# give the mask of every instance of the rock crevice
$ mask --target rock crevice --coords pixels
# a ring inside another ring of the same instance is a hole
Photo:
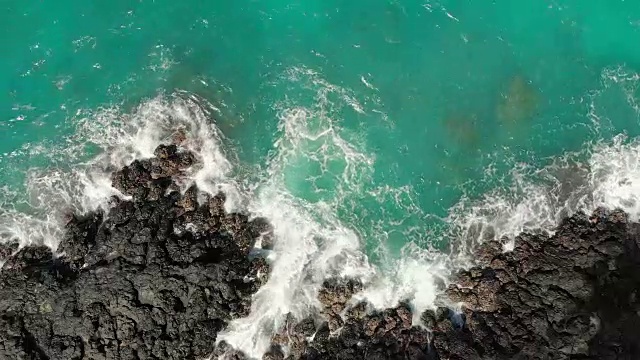
[[[175,145],[158,147],[152,159],[136,161],[113,174],[113,185],[131,200],[113,198],[110,212],[68,216],[65,235],[59,246],[60,256],[41,246],[23,248],[11,256],[18,249],[4,244],[1,253],[8,257],[0,274],[0,359],[193,359],[206,357],[212,352],[217,333],[233,318],[248,314],[251,296],[265,279],[269,269],[263,258],[249,259],[247,255],[255,240],[269,228],[263,219],[250,220],[245,214],[224,212],[222,194],[208,198],[200,205],[196,198],[197,190],[194,186],[181,195],[174,180],[196,161],[192,153],[179,151]]]
[[[422,325],[412,324],[411,308],[405,304],[382,311],[366,312],[367,304],[361,303],[343,313],[335,320],[336,311],[341,312],[350,296],[353,286],[347,283],[336,287],[335,282],[326,284],[319,297],[324,306],[323,315],[325,322],[321,324],[312,341],[308,341],[296,325],[287,326],[287,342],[278,337],[274,338],[274,348],[269,359],[285,359],[282,349],[289,349],[287,359],[449,359],[453,360],[502,359],[640,359],[640,247],[640,224],[628,221],[624,212],[599,210],[589,217],[579,213],[563,221],[553,236],[520,234],[513,251],[504,253],[498,242],[485,243],[477,250],[478,266],[459,272],[439,300],[444,304],[458,304],[462,310],[458,312],[442,307],[421,313]]]
[[[173,145],[162,145],[155,151],[155,158],[136,161],[113,174],[113,184],[125,197],[112,199],[110,211],[68,216],[58,255],[41,245],[19,249],[13,244],[0,245],[0,257],[6,260],[0,274],[0,359],[198,359],[213,354],[225,354],[229,358],[244,358],[224,343],[214,350],[215,338],[231,319],[248,315],[251,295],[265,282],[269,267],[264,259],[247,256],[258,240],[265,249],[273,247],[272,229],[265,219],[250,219],[246,214],[225,212],[223,193],[208,197],[193,186],[181,192],[177,182],[196,161],[196,156]],[[458,312],[443,306],[420,314],[421,324],[412,323],[413,315],[409,302],[381,311],[372,311],[366,303],[352,304],[353,296],[364,286],[355,280],[327,280],[319,293],[320,312],[304,319],[288,318],[284,327],[280,329],[264,359],[426,359],[474,360],[479,359],[640,359],[640,224],[628,220],[624,212],[599,210],[589,217],[580,213],[564,220],[552,236],[520,234],[512,251],[504,253],[499,242],[487,242],[476,249],[477,266],[459,272],[439,299],[441,304],[454,304]]]

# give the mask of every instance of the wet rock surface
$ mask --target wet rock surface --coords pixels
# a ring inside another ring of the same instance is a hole
[[[324,307],[322,321],[315,320],[315,333],[309,336],[310,328],[307,318],[297,325],[288,325],[281,336],[274,338],[274,347],[265,359],[502,359],[640,359],[640,224],[628,222],[625,213],[599,210],[590,217],[578,214],[561,223],[554,236],[536,235],[520,235],[512,252],[503,253],[501,245],[495,242],[485,244],[478,249],[479,266],[460,273],[440,300],[452,307],[461,307],[459,312],[443,307],[421,313],[422,327],[413,326],[411,310],[406,304],[380,312],[367,311],[364,303],[345,309],[346,300],[355,289],[349,285],[326,284],[319,297]],[[288,350],[286,358],[281,350]]]
[[[60,245],[61,256],[54,256],[46,246],[19,249],[13,244],[0,244],[0,259],[5,261],[0,276],[0,359],[198,359],[212,354],[229,359],[246,359],[244,355],[223,342],[214,350],[216,336],[232,318],[248,315],[250,297],[266,279],[268,265],[262,257],[251,260],[247,255],[257,242],[266,250],[273,248],[272,229],[266,220],[224,211],[224,194],[205,197],[194,186],[181,193],[175,182],[196,160],[194,156],[171,145],[157,148],[154,159],[136,161],[113,175],[113,185],[130,200],[114,198],[109,214],[68,215],[65,236]],[[484,244],[476,252],[479,266],[460,272],[440,298],[441,307],[420,314],[422,327],[411,322],[414,316],[408,303],[381,311],[372,311],[366,303],[353,303],[353,297],[363,285],[353,280],[327,280],[317,296],[321,311],[300,321],[289,317],[262,359],[640,359],[640,224],[629,222],[625,213],[599,210],[589,217],[579,214],[562,221],[554,235],[519,235],[514,250],[505,254],[497,241]]]
[[[159,146],[153,159],[136,161],[113,175],[113,185],[132,200],[113,199],[113,205],[108,214],[97,213],[67,217],[66,234],[59,247],[60,256],[55,257],[47,247],[29,247],[19,250],[13,245],[0,246],[0,257],[6,259],[0,275],[0,359],[194,359],[206,357],[212,352],[217,334],[230,319],[246,315],[250,307],[250,297],[266,278],[268,267],[263,258],[251,260],[246,256],[254,241],[269,228],[263,219],[250,220],[245,214],[227,214],[224,209],[224,196],[220,194],[198,204],[196,187],[181,194],[172,180],[195,162],[194,154],[179,151],[176,146]]]

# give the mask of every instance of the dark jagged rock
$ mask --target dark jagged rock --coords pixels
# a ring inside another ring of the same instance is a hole
[[[347,304],[351,299],[353,295],[362,289],[362,284],[355,280],[349,279],[345,280],[339,279],[331,279],[324,282],[323,286],[318,295],[318,298],[324,308],[324,314],[337,316],[339,314],[344,310]]]
[[[284,354],[281,349],[281,348],[276,346],[272,346],[263,356],[262,360],[284,360]]]
[[[463,354],[470,359],[504,358],[553,359],[589,358],[594,359],[640,359],[640,301],[635,297],[640,284],[640,224],[628,222],[625,213],[599,210],[590,218],[580,214],[563,221],[553,237],[525,235],[517,237],[515,251],[503,253],[490,246],[481,249],[487,261],[485,265],[460,273],[458,286],[451,286],[445,294],[453,301],[463,303],[466,321],[461,331],[443,327],[434,333],[434,344],[443,358],[460,358]]]
[[[172,184],[172,177],[182,174],[183,170],[194,164],[195,160],[195,156],[189,152],[179,152],[176,145],[160,145],[155,151],[155,158],[133,161],[130,165],[126,166],[121,170],[114,173],[112,180],[113,186],[124,194],[131,196],[136,200],[157,200],[164,195]]]
[[[115,198],[108,214],[69,215],[60,248],[61,256],[54,256],[47,247],[28,247],[18,250],[16,244],[0,245],[0,260],[5,261],[0,276],[0,359],[196,359],[212,354],[238,360],[247,358],[223,342],[213,349],[217,333],[234,317],[248,315],[250,296],[265,282],[268,265],[264,259],[247,257],[259,238],[264,249],[272,249],[273,228],[262,218],[251,219],[246,215],[224,211],[225,195],[202,196],[194,186],[181,193],[173,180],[196,161],[194,156],[171,145],[158,147],[155,158],[136,161],[114,174],[112,185],[132,200]],[[521,234],[513,251],[504,253],[499,242],[486,242],[476,252],[478,266],[458,273],[440,299],[443,304],[458,304],[461,313],[443,306],[421,313],[422,327],[412,323],[413,315],[407,303],[381,311],[370,311],[365,303],[351,303],[354,294],[363,288],[357,280],[327,280],[318,295],[322,311],[298,322],[290,316],[262,359],[434,359],[640,359],[640,224],[629,222],[624,212],[599,210],[589,217],[578,214],[562,222],[553,236]]]
[[[248,360],[246,356],[241,352],[234,349],[227,343],[225,341],[221,341],[217,346],[212,355],[212,359],[236,360]]]
[[[16,252],[18,249],[19,244],[17,243],[11,242],[13,243],[0,243],[0,261],[4,261],[9,258],[12,254]]]
[[[514,251],[503,253],[499,242],[483,244],[477,251],[479,266],[459,273],[441,299],[445,303],[459,303],[462,308],[461,314],[443,306],[420,314],[424,327],[411,326],[411,310],[405,305],[379,312],[367,313],[363,304],[344,310],[354,291],[360,288],[327,281],[319,296],[327,322],[320,326],[311,342],[296,340],[306,335],[305,321],[296,326],[288,326],[289,347],[302,345],[303,350],[290,351],[288,359],[447,359],[455,360],[498,359],[640,359],[640,234],[640,224],[628,222],[625,213],[599,210],[590,217],[578,214],[562,222],[553,236],[524,234],[517,237]],[[281,341],[274,346],[286,345]]]
[[[131,201],[115,199],[108,214],[94,213],[82,216],[68,216],[65,235],[59,247],[60,257],[54,256],[47,247],[27,247],[10,256],[17,248],[9,246],[0,247],[0,257],[8,258],[0,273],[0,359],[195,359],[207,356],[212,352],[217,334],[230,319],[248,314],[250,297],[265,280],[269,268],[264,259],[249,260],[246,253],[266,227],[263,219],[249,220],[245,214],[227,214],[219,203],[215,211],[211,211],[210,202],[198,205],[196,188],[192,187],[183,194],[173,190],[172,176],[178,176],[196,160],[194,156],[171,145],[157,148],[154,159],[136,161],[113,175],[113,186],[132,197]],[[225,199],[220,194],[215,199]]]

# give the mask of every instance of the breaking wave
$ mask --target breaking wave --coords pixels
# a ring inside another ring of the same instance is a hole
[[[203,191],[214,194],[221,190],[227,194],[227,210],[242,209],[269,219],[274,227],[275,248],[267,255],[272,267],[269,281],[254,295],[250,316],[232,322],[219,338],[257,359],[269,346],[271,336],[289,314],[300,319],[319,306],[316,295],[324,280],[330,277],[353,277],[361,279],[366,287],[356,298],[367,300],[376,308],[389,307],[408,299],[418,314],[433,305],[438,293],[453,271],[472,262],[473,249],[478,243],[491,239],[503,239],[506,251],[512,247],[516,235],[522,232],[551,231],[561,218],[580,210],[589,212],[600,206],[624,209],[635,221],[640,218],[640,140],[621,135],[585,144],[582,152],[564,154],[542,168],[517,163],[505,177],[504,186],[485,193],[481,198],[465,196],[448,212],[441,236],[449,240],[448,251],[408,241],[397,257],[377,253],[386,236],[384,229],[394,226],[391,220],[380,228],[369,222],[374,231],[365,232],[350,223],[345,215],[355,197],[372,197],[384,201],[395,201],[400,209],[425,216],[413,200],[415,194],[411,188],[373,185],[372,173],[376,160],[358,136],[340,127],[335,117],[346,110],[358,113],[370,111],[349,91],[327,83],[310,70],[293,69],[287,75],[291,81],[305,81],[313,99],[313,106],[304,106],[290,99],[274,105],[278,113],[278,127],[272,151],[257,174],[246,175],[233,147],[216,126],[216,121],[221,115],[214,105],[196,96],[181,92],[149,99],[130,111],[115,107],[83,112],[77,119],[77,129],[60,152],[85,153],[87,146],[95,147],[95,154],[64,168],[39,168],[29,170],[23,191],[5,186],[0,193],[0,242],[19,242],[21,246],[44,244],[55,249],[62,235],[65,216],[71,212],[83,213],[106,207],[111,196],[123,196],[111,187],[110,173],[136,159],[151,157],[156,146],[184,135],[184,146],[198,155],[200,161],[182,180],[185,189],[194,182]],[[430,229],[417,227],[414,231],[429,233]],[[371,238],[377,231],[379,238]]]

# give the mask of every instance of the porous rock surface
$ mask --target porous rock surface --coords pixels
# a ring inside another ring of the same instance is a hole
[[[251,220],[243,214],[225,212],[223,194],[197,202],[197,190],[194,186],[181,195],[173,180],[196,161],[192,153],[179,151],[175,144],[157,148],[154,158],[135,162],[113,174],[113,185],[131,200],[114,199],[108,215],[98,212],[81,216],[69,215],[65,236],[58,249],[62,256],[54,256],[46,246],[27,247],[18,251],[14,244],[0,246],[0,254],[6,261],[0,273],[0,359],[203,359],[212,352],[217,334],[230,319],[245,315],[249,312],[250,297],[266,278],[268,268],[263,258],[249,260],[247,254],[256,238],[270,229],[264,218]]]
[[[553,236],[523,234],[517,237],[514,251],[504,253],[498,242],[486,243],[477,250],[478,266],[459,273],[440,299],[441,303],[449,305],[421,313],[422,326],[414,326],[410,307],[405,304],[382,311],[367,311],[367,305],[363,303],[344,309],[352,285],[328,283],[319,297],[324,307],[320,318],[310,318],[285,327],[274,339],[274,345],[263,359],[292,359],[449,359],[453,360],[504,359],[640,359],[640,224],[629,222],[624,212],[598,210],[590,217],[578,213],[562,222]]]
[[[263,259],[249,260],[248,254],[257,238],[262,237],[266,248],[272,247],[269,224],[263,219],[250,220],[246,215],[225,213],[223,194],[198,200],[198,191],[194,186],[182,194],[173,180],[196,161],[194,156],[173,146],[160,146],[154,159],[136,161],[113,175],[113,185],[131,200],[114,199],[109,214],[96,213],[69,217],[66,232],[60,246],[61,256],[53,256],[47,247],[16,248],[14,244],[0,246],[0,258],[7,260],[0,272],[0,359],[197,359],[212,354],[232,359],[244,359],[243,354],[222,343],[214,350],[216,335],[230,319],[248,314],[250,297],[264,281],[269,268]],[[340,279],[327,280],[317,296],[322,308],[318,313],[299,321],[289,318],[262,359],[274,360],[291,359],[452,359],[640,359],[640,224],[629,221],[624,212],[599,210],[589,217],[579,213],[561,222],[553,236],[522,234],[516,238],[514,251],[504,253],[499,242],[487,242],[477,249],[478,266],[459,272],[439,299],[441,307],[421,313],[421,325],[412,323],[413,313],[408,302],[382,311],[372,311],[366,303],[352,303],[353,295],[363,288],[359,281]]]

